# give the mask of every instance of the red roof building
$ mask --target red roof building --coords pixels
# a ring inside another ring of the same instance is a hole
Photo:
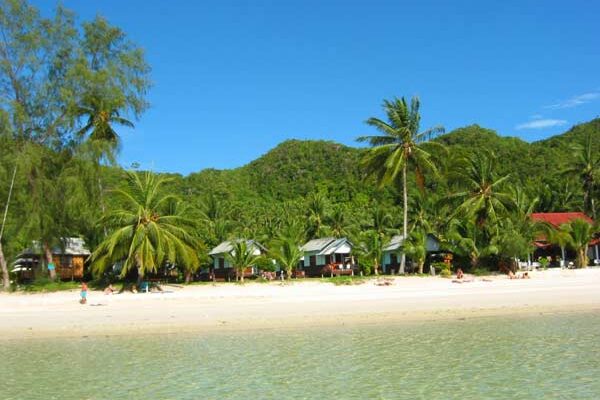
[[[570,222],[576,219],[582,219],[592,224],[594,221],[588,216],[581,212],[561,212],[557,213],[532,213],[531,216],[532,220],[541,222],[545,222],[557,227]]]
[[[564,224],[568,223],[576,219],[582,219],[592,224],[595,222],[592,219],[582,212],[560,212],[556,213],[532,213],[531,217],[533,221],[541,222],[545,222],[552,225],[557,228]],[[545,242],[545,238],[541,237],[534,243],[538,247],[545,247],[549,245]],[[594,238],[590,243],[590,245],[596,245],[600,243],[600,238]]]

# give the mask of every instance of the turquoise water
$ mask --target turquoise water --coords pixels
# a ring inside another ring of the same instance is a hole
[[[402,324],[398,325],[325,328],[274,332],[260,331],[221,334],[171,335],[40,340],[0,342],[0,399],[345,399],[600,399],[600,313],[565,315],[538,315],[534,317],[488,318]]]

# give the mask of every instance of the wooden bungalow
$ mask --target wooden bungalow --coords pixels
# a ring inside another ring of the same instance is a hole
[[[400,262],[404,240],[403,235],[394,235],[383,249],[383,254],[382,269],[384,274],[395,274],[399,272]],[[440,243],[436,236],[432,234],[428,234],[427,239],[427,253],[430,255],[440,251]],[[406,265],[409,272],[412,268],[412,263],[408,259]]]
[[[53,262],[51,268],[54,267],[58,278],[62,280],[79,280],[83,278],[85,262],[91,253],[86,247],[83,239],[71,237],[69,238],[64,238],[60,246],[55,246],[51,249]],[[38,241],[34,241],[31,247],[22,251],[14,262],[11,272],[15,273],[19,280],[32,280],[37,269],[44,260],[43,250],[41,245]]]
[[[575,252],[567,248],[562,248],[549,242],[546,237],[542,236],[536,239],[534,243],[536,248],[533,254],[533,259],[534,263],[540,257],[550,257],[552,260],[549,266],[563,267],[568,265],[569,260],[574,260],[576,256]],[[576,219],[581,219],[586,221],[593,225],[594,221],[584,213],[580,212],[558,212],[556,213],[535,213],[531,214],[531,219],[536,222],[540,222],[545,223],[557,228]],[[588,253],[588,258],[596,265],[600,264],[600,237],[597,233],[596,236],[589,244]]]
[[[301,247],[304,255],[300,268],[306,276],[341,275],[352,275],[359,270],[352,253],[353,244],[346,238],[338,238],[328,237],[311,240]]]
[[[266,254],[266,248],[259,243],[253,240],[240,239],[233,241],[224,241],[210,251],[209,255],[212,259],[212,266],[210,270],[209,278],[216,280],[227,280],[225,281],[235,280],[236,276],[236,272],[233,265],[231,265],[227,257],[228,254],[232,254],[234,250],[234,245],[240,241],[245,241],[247,246],[251,250],[254,255]],[[244,272],[244,278],[257,276],[259,272],[256,266],[248,267]]]

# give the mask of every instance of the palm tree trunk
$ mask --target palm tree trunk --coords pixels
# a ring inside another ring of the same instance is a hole
[[[401,260],[399,272],[400,274],[404,274],[405,272],[406,257],[405,250],[405,246],[407,238],[408,224],[408,204],[407,181],[407,166],[405,161],[403,168],[403,228],[403,250],[401,256]]]
[[[192,275],[191,271],[187,270],[185,273],[185,283],[188,284],[190,283],[192,279]]]
[[[243,284],[244,280],[244,269],[242,269],[239,274],[240,278],[240,282],[242,282]]]
[[[563,246],[561,246],[561,254],[562,256],[561,263],[560,267],[562,268],[562,267],[566,266],[566,254],[565,247]]]
[[[424,264],[423,262],[419,262],[418,267],[418,272],[419,274],[423,274]]]

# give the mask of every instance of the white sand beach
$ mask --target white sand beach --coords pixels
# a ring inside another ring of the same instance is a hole
[[[474,277],[472,282],[458,283],[439,277],[396,277],[390,286],[378,286],[375,279],[363,284],[352,286],[336,286],[316,281],[304,281],[261,283],[178,286],[163,286],[163,293],[128,293],[105,295],[99,291],[89,292],[87,305],[78,304],[79,292],[75,291],[40,294],[0,294],[0,340],[97,335],[111,335],[225,331],[230,330],[280,329],[328,325],[371,324],[397,322],[482,317],[513,314],[570,312],[600,310],[600,269],[593,268],[581,270],[553,270],[533,272],[531,279],[509,280],[506,276]]]

